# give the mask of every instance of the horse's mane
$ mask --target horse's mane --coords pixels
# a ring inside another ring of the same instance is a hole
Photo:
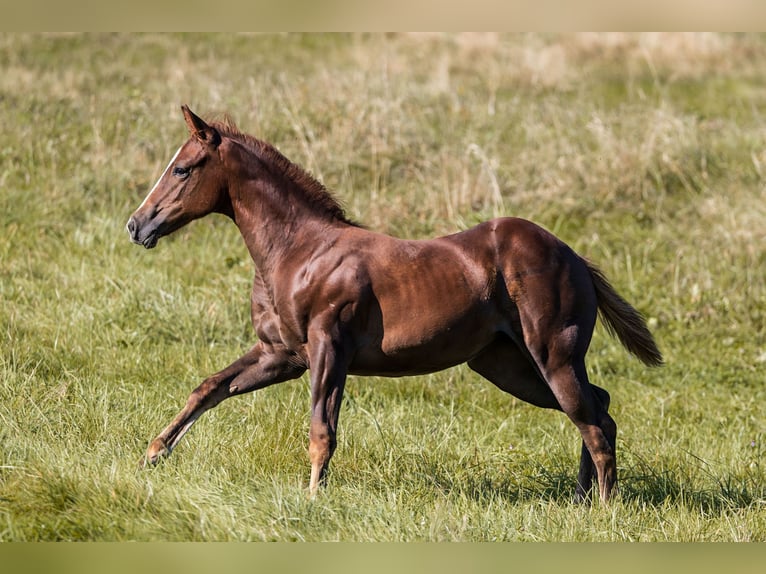
[[[226,117],[223,122],[213,122],[212,126],[222,135],[235,140],[241,143],[267,165],[274,166],[301,189],[310,203],[333,218],[354,226],[360,225],[349,219],[340,203],[324,185],[299,165],[292,162],[271,144],[241,131],[230,118]]]

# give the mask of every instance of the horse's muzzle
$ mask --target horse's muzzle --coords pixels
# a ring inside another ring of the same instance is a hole
[[[130,236],[132,242],[143,246],[148,249],[155,247],[160,237],[158,230],[156,225],[152,225],[151,222],[147,225],[140,225],[135,216],[131,216],[127,223],[126,228]]]

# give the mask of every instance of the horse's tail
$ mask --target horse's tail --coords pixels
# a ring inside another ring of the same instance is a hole
[[[599,268],[588,261],[584,261],[592,278],[596,293],[599,313],[609,333],[617,337],[625,348],[648,366],[658,366],[663,364],[663,359],[643,316],[615,291]]]

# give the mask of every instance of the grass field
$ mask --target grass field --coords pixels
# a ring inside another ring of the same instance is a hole
[[[165,540],[766,541],[766,37],[746,35],[308,35],[92,35],[28,36],[3,34],[0,42],[0,540]],[[620,495],[610,506],[572,504],[580,442],[576,430],[561,413],[539,410],[514,400],[463,367],[428,376],[398,379],[351,378],[341,414],[339,443],[326,491],[308,500],[308,378],[226,402],[203,417],[167,461],[150,470],[138,467],[148,442],[174,416],[198,381],[234,360],[254,343],[247,304],[253,268],[235,227],[217,215],[191,224],[150,252],[131,244],[123,225],[187,135],[179,104],[185,102],[206,119],[229,113],[243,130],[270,141],[332,188],[352,216],[373,229],[413,239],[449,233],[499,214],[536,220],[600,265],[621,293],[646,315],[667,361],[663,369],[645,369],[599,327],[588,355],[592,381],[610,390],[618,434]]]

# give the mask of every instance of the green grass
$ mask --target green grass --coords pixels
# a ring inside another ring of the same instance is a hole
[[[416,36],[154,35],[0,36],[0,419],[0,540],[381,540],[766,541],[766,250],[766,89],[766,37],[745,35]],[[228,401],[202,418],[169,459],[151,470],[138,466],[148,442],[175,415],[196,383],[234,360],[254,342],[247,304],[253,269],[235,227],[219,216],[195,222],[149,253],[129,242],[123,225],[186,135],[179,104],[187,103],[205,118],[229,113],[242,129],[270,141],[333,188],[354,219],[397,236],[420,237],[453,232],[495,215],[510,214],[536,220],[600,265],[623,295],[647,315],[668,363],[662,369],[645,370],[599,328],[588,356],[592,380],[610,390],[618,428],[620,495],[610,506],[572,504],[579,449],[577,431],[562,415],[518,403],[463,367],[428,376],[399,379],[351,378],[341,414],[341,437],[327,488],[314,500],[306,499],[309,390],[306,378]]]

